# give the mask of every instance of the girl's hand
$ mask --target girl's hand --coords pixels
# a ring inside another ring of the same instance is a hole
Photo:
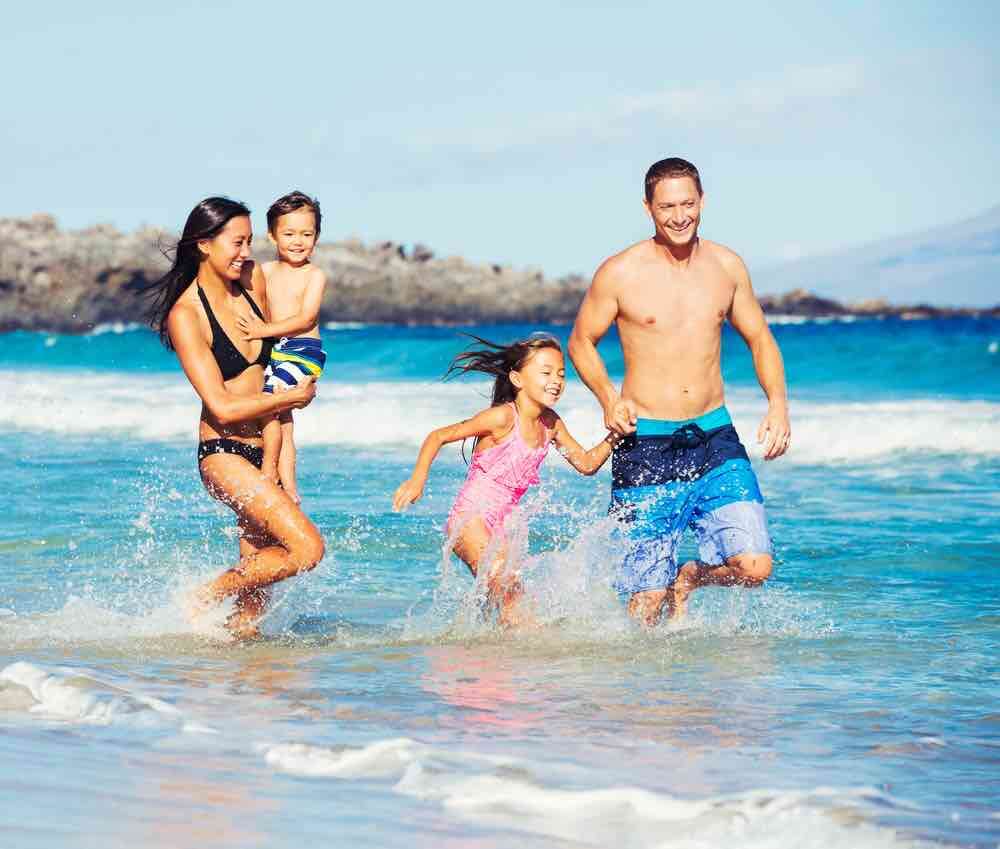
[[[423,495],[423,486],[411,478],[399,486],[394,495],[392,505],[395,511],[399,511],[418,500]]]
[[[264,328],[266,327],[265,323],[255,316],[246,317],[238,316],[236,322],[239,331],[247,341],[264,338],[266,335]]]

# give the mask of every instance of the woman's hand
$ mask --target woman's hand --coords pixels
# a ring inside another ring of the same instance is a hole
[[[314,399],[316,392],[315,377],[306,377],[293,388],[283,393],[284,397],[291,402],[290,409],[300,409],[305,407]]]
[[[412,477],[399,486],[394,495],[392,504],[394,511],[399,511],[418,500],[422,497],[423,491],[423,485]]]
[[[267,324],[260,320],[257,316],[253,315],[248,317],[238,316],[236,322],[238,330],[246,341],[265,338],[268,335],[266,331]]]

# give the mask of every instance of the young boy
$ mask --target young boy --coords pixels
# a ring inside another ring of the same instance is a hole
[[[319,203],[302,192],[294,191],[274,201],[267,213],[268,237],[277,249],[278,260],[261,264],[266,283],[266,298],[271,318],[268,323],[252,316],[237,322],[246,339],[281,337],[273,349],[269,364],[265,371],[265,392],[283,391],[294,387],[305,377],[319,378],[326,360],[318,328],[318,317],[326,281],[325,273],[309,263],[320,232],[321,214]],[[296,503],[300,503],[295,476],[296,452],[293,437],[293,419],[291,411],[280,414],[280,450],[265,428],[265,472],[274,475],[275,454],[277,476],[284,490]]]

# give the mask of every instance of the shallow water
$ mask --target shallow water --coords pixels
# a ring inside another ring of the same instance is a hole
[[[762,591],[708,589],[695,596],[689,623],[643,632],[630,623],[609,587],[617,551],[607,532],[608,474],[582,479],[552,455],[526,508],[526,586],[545,624],[536,634],[504,637],[478,618],[473,583],[456,562],[442,563],[440,527],[465,469],[456,448],[441,454],[424,501],[400,516],[389,511],[389,495],[408,472],[425,431],[478,410],[483,385],[433,383],[461,342],[449,329],[342,328],[325,332],[332,361],[315,404],[299,416],[304,503],[328,540],[328,556],[316,571],[278,589],[261,643],[230,645],[218,627],[193,630],[182,611],[183,593],[230,561],[236,546],[230,517],[202,491],[193,461],[197,404],[175,365],[144,330],[77,338],[24,334],[0,353],[5,402],[0,408],[0,452],[10,491],[0,529],[0,841],[5,846],[298,846],[307,840],[354,846],[878,847],[1000,844],[1000,385],[999,322],[778,324],[793,394],[794,452],[777,463],[756,462],[776,544],[776,575]],[[741,435],[749,444],[764,408],[741,343],[727,336],[725,360],[730,406]],[[585,440],[600,438],[600,414],[575,380],[559,408],[572,431]],[[488,335],[514,336],[521,328],[479,328]]]

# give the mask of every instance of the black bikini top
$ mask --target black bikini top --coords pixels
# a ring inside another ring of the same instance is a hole
[[[202,289],[198,284],[198,293],[207,315],[212,332],[212,340],[211,351],[219,367],[224,381],[228,381],[254,365],[266,366],[269,362],[273,341],[269,339],[262,340],[262,347],[256,359],[251,362],[237,349],[215,316]],[[253,311],[263,321],[267,321],[255,302],[243,286],[237,280],[236,284],[242,294],[248,301]]]

